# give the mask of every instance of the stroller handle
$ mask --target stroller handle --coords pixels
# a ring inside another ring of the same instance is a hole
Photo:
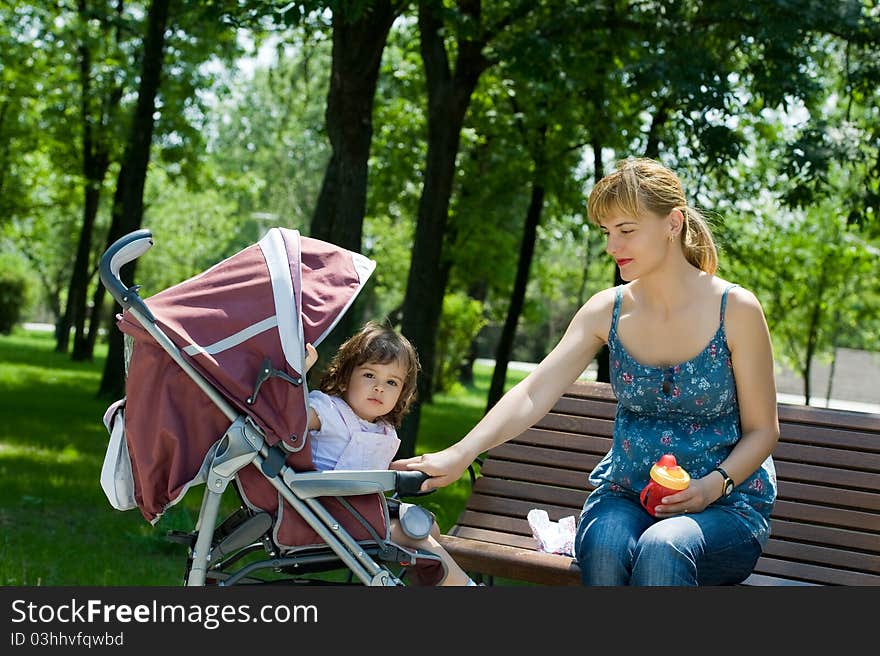
[[[431,490],[427,492],[420,492],[421,484],[431,476],[421,471],[415,470],[413,471],[396,471],[396,493],[402,496],[419,496],[429,494],[437,490]]]
[[[99,266],[100,281],[124,310],[134,306],[151,321],[155,321],[154,317],[137,293],[138,286],[126,287],[120,277],[120,270],[123,266],[139,257],[153,246],[152,232],[147,229],[141,229],[127,234],[115,241],[102,255]]]

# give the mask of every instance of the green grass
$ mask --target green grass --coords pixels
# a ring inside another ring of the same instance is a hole
[[[73,363],[67,355],[55,353],[52,334],[16,330],[9,336],[0,336],[0,408],[4,421],[0,423],[0,585],[18,586],[93,585],[181,585],[186,555],[185,547],[167,541],[164,534],[170,529],[192,530],[197,517],[204,487],[195,487],[152,526],[135,510],[121,512],[111,508],[98,482],[108,437],[101,419],[109,401],[95,397],[107,348],[99,345],[94,362]],[[492,370],[477,366],[474,386],[439,395],[422,409],[417,453],[439,450],[460,438],[482,415]],[[470,487],[466,475],[459,482],[418,499],[418,503],[435,513],[442,531],[450,527],[462,509]],[[235,506],[235,495],[231,491],[223,498],[227,510]],[[521,372],[509,372],[509,386],[525,376]]]

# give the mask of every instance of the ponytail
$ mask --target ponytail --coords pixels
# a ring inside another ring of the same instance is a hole
[[[708,223],[698,210],[685,206],[681,210],[685,218],[681,235],[681,240],[684,256],[691,265],[709,274],[714,274],[718,266],[718,259],[717,250]]]

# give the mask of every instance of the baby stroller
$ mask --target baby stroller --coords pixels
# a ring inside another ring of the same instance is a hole
[[[123,309],[116,322],[126,341],[126,396],[109,407],[104,418],[110,437],[100,481],[110,503],[119,510],[137,509],[153,524],[193,486],[206,485],[197,522],[192,532],[170,532],[168,537],[189,547],[184,583],[191,586],[270,582],[327,583],[314,574],[348,568],[350,582],[384,586],[439,583],[445,575],[444,562],[434,553],[402,547],[389,541],[389,520],[401,497],[416,496],[424,476],[421,472],[373,471],[315,471],[307,432],[308,393],[304,367],[306,342],[318,346],[346,312],[376,266],[371,259],[285,228],[273,228],[258,242],[197,275],[144,300],[121,282],[119,270],[154,245],[150,230],[135,231],[114,242],[100,261],[100,279]],[[221,497],[230,487],[239,495],[239,509],[219,523]]]

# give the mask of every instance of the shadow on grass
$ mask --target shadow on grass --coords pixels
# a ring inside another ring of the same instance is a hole
[[[0,360],[5,364],[17,364],[71,371],[87,371],[100,372],[106,350],[106,345],[98,344],[95,349],[95,358],[91,361],[73,361],[69,354],[56,352],[54,338],[51,333],[35,332],[16,329],[9,335],[0,340]]]

